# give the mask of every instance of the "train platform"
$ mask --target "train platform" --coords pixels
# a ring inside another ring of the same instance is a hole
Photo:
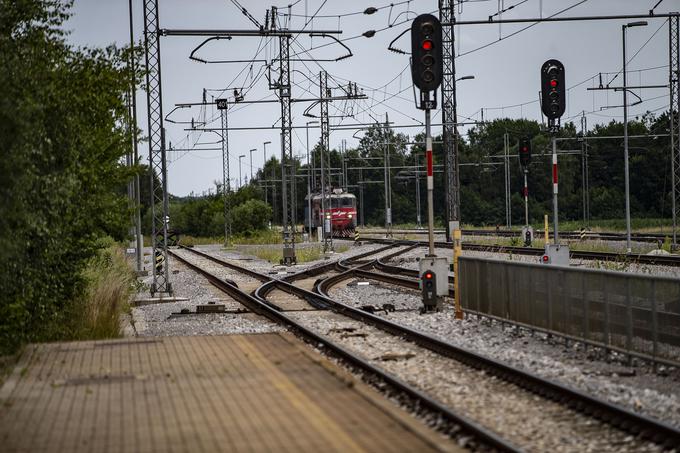
[[[273,334],[181,337],[162,337],[30,345],[0,389],[0,449],[4,452],[164,452],[229,451],[326,452],[453,451],[456,445],[427,428],[373,390],[304,345],[290,333]]]

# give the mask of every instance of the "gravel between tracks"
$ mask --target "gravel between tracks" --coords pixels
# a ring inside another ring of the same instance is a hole
[[[454,312],[450,304],[446,304],[443,312],[421,315],[417,311],[422,304],[418,292],[388,285],[372,283],[368,286],[339,286],[331,290],[330,296],[341,302],[357,307],[363,305],[365,300],[379,300],[383,303],[393,303],[397,309],[411,309],[411,311],[383,312],[375,313],[398,323],[438,337],[456,345],[586,392],[641,413],[663,420],[680,428],[680,370],[659,368],[661,374],[655,374],[650,367],[640,364],[634,367],[625,366],[623,360],[608,363],[601,360],[595,350],[584,351],[581,345],[571,343],[567,346],[562,340],[511,328],[481,320],[471,316],[462,321],[455,319]]]
[[[223,334],[240,334],[276,332],[286,330],[280,326],[262,317],[252,313],[234,314],[211,314],[170,316],[174,313],[179,313],[183,308],[194,312],[196,305],[212,302],[225,304],[226,310],[244,309],[242,305],[215,289],[206,279],[173,258],[169,256],[169,265],[172,270],[171,281],[176,297],[189,299],[175,302],[146,305],[132,308],[132,317],[136,333],[140,336],[218,335]],[[224,272],[225,268],[219,267],[220,272],[227,278],[239,279],[244,277],[235,272],[229,275]],[[138,298],[148,298],[148,290],[139,293]],[[151,282],[151,276],[142,281],[148,286]],[[217,264],[213,270],[218,270]]]
[[[570,265],[576,267],[635,273],[657,276],[665,276],[669,277],[680,278],[680,267],[674,266],[655,265],[631,263],[605,262],[596,260],[576,259],[570,259]],[[539,264],[539,256],[523,255],[504,253],[490,252],[467,250],[463,250],[461,256],[516,261]],[[419,247],[401,255],[395,259],[394,263],[410,269],[418,269],[418,259],[428,252],[426,247]],[[451,262],[453,255],[452,250],[447,249],[437,248],[436,252],[438,256],[446,256]]]
[[[469,318],[462,322],[454,319],[452,310],[447,310],[422,317],[415,312],[399,311],[386,315],[391,319],[483,354],[578,388],[605,399],[680,426],[680,376],[677,370],[666,370],[667,376],[657,376],[644,367],[627,368],[619,364],[607,364],[581,350],[563,345],[538,334],[534,337]],[[453,407],[495,407],[503,402],[502,393],[511,385],[500,382],[484,384],[485,391],[480,388],[479,377],[464,381],[454,368],[461,365],[366,326],[344,318],[333,321],[319,313],[295,313],[295,317],[308,319],[305,323],[316,323],[314,328],[324,335],[337,326],[355,327],[357,332],[367,333],[368,337],[350,336],[340,339],[344,332],[336,330],[331,336],[353,347],[370,359]],[[167,320],[170,314],[211,300],[226,303],[229,310],[236,302],[227,300],[201,277],[171,258],[172,282],[177,296],[189,297],[190,301],[145,306],[132,309],[139,335],[178,335],[270,332],[284,329],[254,314],[236,315],[197,315]],[[554,404],[535,397],[508,396],[520,409],[511,412],[523,420],[519,427],[508,428],[510,420],[502,419],[501,411],[489,411],[488,425],[507,429],[531,450],[580,451],[654,451],[657,447],[643,444],[612,429],[607,436],[594,435],[588,430],[598,423],[583,416],[583,428],[572,435],[557,417],[553,423],[565,435],[558,441],[525,434],[532,431],[524,426],[533,417],[542,420],[544,413],[531,409],[540,404]],[[418,309],[421,301],[416,292],[381,284],[372,286],[340,287],[332,291],[332,296],[346,303],[357,305],[366,300],[393,303],[398,310]],[[201,258],[201,265],[218,275],[245,284],[254,280]],[[200,247],[206,252],[244,264],[244,256],[224,251],[217,247]],[[246,257],[248,267],[264,273],[279,268],[264,261]],[[399,353],[418,350],[414,358],[383,361],[379,356],[385,353]],[[354,248],[334,257],[355,255],[383,245],[372,244]],[[294,266],[296,271],[326,263],[321,261]],[[406,258],[422,255],[422,251],[417,249],[406,254]],[[381,350],[370,352],[374,346]],[[379,342],[368,339],[380,338]],[[560,406],[562,412],[568,411]]]
[[[449,406],[480,422],[528,451],[578,452],[628,452],[661,451],[657,445],[641,441],[627,434],[600,423],[590,417],[576,413],[559,404],[540,398],[517,387],[487,375],[482,371],[470,368],[454,360],[441,356],[359,322],[327,313],[298,313],[289,314],[297,321],[361,355],[371,363],[384,369]]]

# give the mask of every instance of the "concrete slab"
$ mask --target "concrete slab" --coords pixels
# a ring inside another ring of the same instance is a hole
[[[264,334],[244,336],[172,337],[45,344],[29,346],[12,374],[0,389],[0,448],[3,452],[94,451],[98,452],[235,451],[346,452],[350,451],[409,452],[454,450],[453,443],[432,432],[372,390],[302,344],[290,334]]]

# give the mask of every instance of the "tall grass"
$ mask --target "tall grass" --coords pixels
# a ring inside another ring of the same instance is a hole
[[[64,340],[86,340],[112,338],[119,337],[121,330],[121,315],[129,309],[129,300],[135,288],[136,280],[134,273],[128,264],[121,248],[112,245],[101,250],[97,256],[91,259],[83,273],[85,284],[81,296],[72,303],[69,312],[67,329],[63,332]]]

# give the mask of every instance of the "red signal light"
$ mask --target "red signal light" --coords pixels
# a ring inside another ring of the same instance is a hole
[[[550,81],[550,86],[553,88],[557,87],[558,83],[557,80],[553,79],[551,80]]]
[[[545,262],[548,262],[549,260],[549,256],[547,255],[543,255],[542,259],[544,263]]]
[[[433,274],[429,272],[428,271],[425,275],[426,280],[427,279],[431,279],[433,276]]]
[[[433,46],[433,41],[429,40],[425,39],[422,44],[422,48],[427,51],[429,51],[433,49],[434,45]]]

